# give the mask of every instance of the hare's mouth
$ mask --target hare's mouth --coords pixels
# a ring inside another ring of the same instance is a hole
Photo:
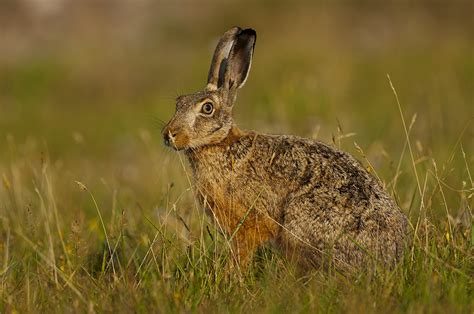
[[[179,151],[186,150],[190,147],[186,146],[178,146],[171,143],[167,144],[165,141],[165,145],[176,151]]]
[[[185,135],[177,134],[171,135],[173,134],[165,134],[164,137],[164,144],[169,147],[177,151],[183,150],[188,148],[189,144],[189,140],[187,136]]]
[[[176,151],[180,151],[181,150],[185,148],[181,148],[176,146],[172,143],[168,142],[170,141],[165,140],[164,144],[168,147]]]

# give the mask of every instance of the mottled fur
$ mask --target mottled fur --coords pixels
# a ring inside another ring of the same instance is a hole
[[[317,267],[331,264],[341,269],[361,268],[370,258],[390,267],[402,256],[407,230],[407,219],[376,179],[364,169],[362,165],[350,155],[318,141],[288,135],[271,135],[242,131],[232,121],[232,111],[237,89],[243,85],[248,74],[256,36],[254,30],[234,28],[224,34],[214,54],[206,90],[178,98],[175,115],[163,130],[165,142],[176,149],[185,151],[194,174],[197,194],[202,204],[209,214],[226,233],[232,237],[237,260],[244,269],[258,247],[271,240],[287,255],[295,259],[303,266]],[[214,109],[211,115],[202,113],[204,103],[211,103]]]

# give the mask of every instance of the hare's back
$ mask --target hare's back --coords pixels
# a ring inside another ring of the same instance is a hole
[[[268,173],[270,178],[285,181],[286,187],[293,187],[297,193],[308,193],[314,190],[319,190],[339,196],[347,196],[349,200],[358,203],[367,202],[384,194],[379,182],[369,173],[364,168],[362,164],[348,153],[339,150],[325,143],[314,140],[293,136],[259,135],[253,139],[253,151],[252,158],[256,164],[262,165]]]

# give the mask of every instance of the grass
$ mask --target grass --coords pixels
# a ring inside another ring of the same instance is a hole
[[[11,2],[8,14],[0,9],[6,27],[0,64],[0,312],[347,312],[472,313],[474,309],[474,227],[473,223],[474,175],[473,81],[474,69],[468,12],[461,2],[447,6],[418,3],[382,6],[324,5],[257,5],[245,15],[235,14],[243,6],[236,2],[223,9],[212,2],[189,11],[170,4],[150,4],[127,9],[127,19],[117,19],[126,3],[113,8],[84,4],[58,11],[64,19],[29,12]],[[244,128],[318,138],[352,153],[380,179],[410,219],[413,239],[402,261],[393,271],[368,269],[348,278],[331,271],[315,271],[302,277],[272,246],[261,247],[247,275],[229,273],[225,266],[230,256],[228,241],[196,203],[192,191],[192,180],[184,157],[163,147],[158,130],[174,111],[174,96],[202,88],[212,48],[211,39],[227,29],[230,18],[237,24],[253,26],[259,34],[252,71],[235,108],[236,121]]]

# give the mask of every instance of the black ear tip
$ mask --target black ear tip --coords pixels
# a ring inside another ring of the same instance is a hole
[[[240,34],[240,35],[244,35],[256,37],[256,32],[255,30],[251,28],[246,28],[248,29],[244,29]]]

